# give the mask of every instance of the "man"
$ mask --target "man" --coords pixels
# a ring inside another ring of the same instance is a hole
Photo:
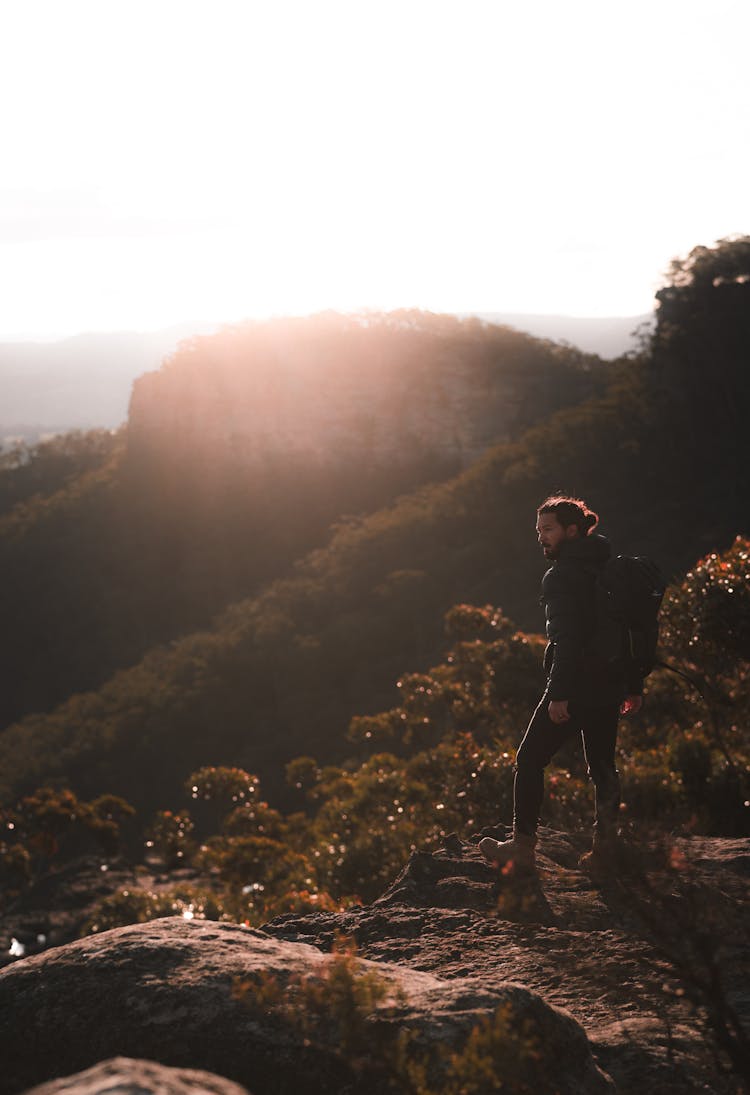
[[[595,785],[596,813],[592,851],[582,858],[581,866],[606,869],[612,858],[616,841],[621,788],[614,758],[619,715],[639,711],[642,705],[643,679],[624,662],[605,662],[597,657],[595,646],[596,602],[596,575],[611,553],[608,539],[593,532],[599,517],[580,500],[562,496],[549,497],[537,510],[536,537],[552,567],[543,576],[541,602],[545,609],[547,642],[543,664],[549,676],[543,696],[533,715],[517,753],[515,767],[513,836],[502,843],[487,836],[478,844],[483,856],[498,867],[512,862],[514,869],[533,869],[537,830],[544,789],[544,769],[558,751],[577,731],[581,733],[589,775]]]

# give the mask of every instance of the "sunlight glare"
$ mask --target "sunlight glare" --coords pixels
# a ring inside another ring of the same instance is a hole
[[[319,3],[163,3],[30,0],[11,12],[0,90],[20,107],[3,117],[5,162],[0,219],[0,291],[13,327],[69,330],[365,307],[619,315],[650,311],[653,292],[671,257],[745,228],[749,98],[742,51],[749,11],[722,0],[708,8],[691,0],[609,7],[589,0],[509,6],[486,0],[460,7],[446,2]]]

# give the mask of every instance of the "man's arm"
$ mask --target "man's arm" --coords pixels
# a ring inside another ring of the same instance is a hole
[[[558,566],[548,571],[543,580],[542,595],[545,605],[547,621],[546,625],[547,637],[553,644],[553,660],[549,671],[548,694],[551,702],[565,703],[565,710],[556,711],[557,719],[549,712],[554,721],[567,721],[567,703],[574,692],[581,670],[581,662],[585,640],[583,600],[586,594],[586,588],[575,579],[574,574]]]

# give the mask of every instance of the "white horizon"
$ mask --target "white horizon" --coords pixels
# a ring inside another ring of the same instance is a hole
[[[521,6],[494,0],[382,0],[261,3],[257,0],[67,0],[29,0],[4,11],[0,23],[6,48],[0,88],[9,109],[0,121],[4,169],[0,192],[0,341],[55,340],[89,332],[158,330],[186,322],[185,315],[224,316],[221,324],[272,315],[409,307],[439,312],[614,318],[649,314],[672,260],[749,228],[746,180],[750,171],[750,67],[746,63],[750,8],[737,0],[600,3],[596,0],[532,0]]]
[[[261,322],[289,318],[305,318],[331,312],[347,315],[384,314],[390,312],[410,309],[406,306],[392,309],[375,309],[367,307],[344,309],[322,309],[306,312],[289,312],[239,316],[229,319],[185,319],[148,326],[116,327],[106,326],[64,331],[56,331],[45,334],[29,332],[10,332],[0,333],[0,344],[27,343],[43,345],[97,336],[146,336],[189,328],[207,327],[217,330],[255,321]],[[458,318],[475,317],[502,324],[511,319],[534,321],[558,321],[585,324],[620,323],[626,320],[643,321],[654,317],[654,311],[647,313],[600,316],[542,312],[497,311],[489,312],[481,310],[439,312],[414,306],[414,310],[435,314],[453,315]]]

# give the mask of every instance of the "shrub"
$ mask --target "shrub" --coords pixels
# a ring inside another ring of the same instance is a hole
[[[187,919],[200,919],[215,920],[230,919],[220,897],[207,889],[180,884],[158,892],[134,888],[122,889],[98,902],[84,926],[83,935],[96,933],[131,924],[148,922],[155,919],[180,915]]]

